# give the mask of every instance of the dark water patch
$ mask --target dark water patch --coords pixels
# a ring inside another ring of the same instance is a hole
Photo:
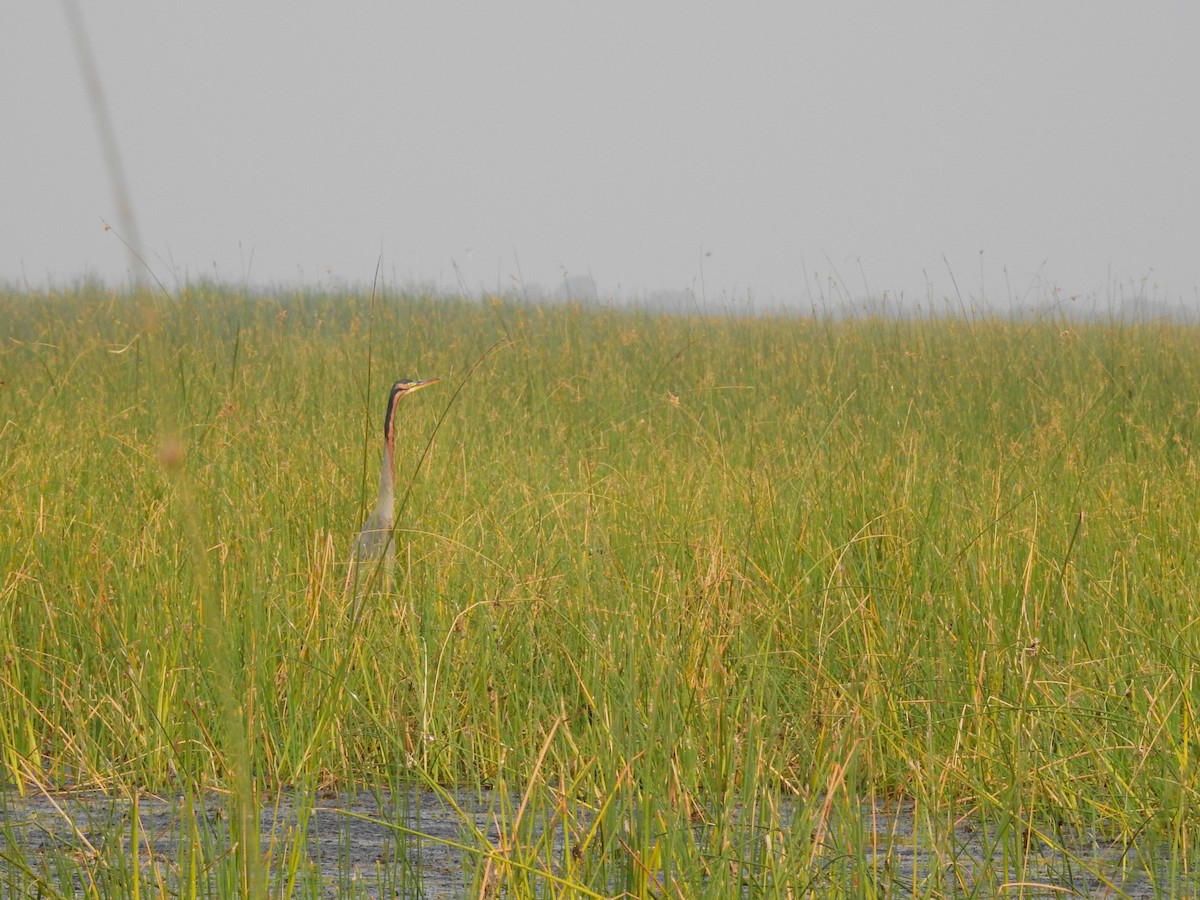
[[[373,794],[315,797],[284,795],[261,804],[259,819],[262,853],[269,861],[273,886],[295,882],[295,894],[327,896],[460,897],[470,883],[476,855],[459,848],[477,845],[473,828],[495,839],[489,797],[451,795],[454,805],[427,791],[407,795]],[[218,894],[221,881],[217,868],[231,865],[233,833],[224,799],[213,794],[193,803],[156,797],[138,797],[136,828],[133,800],[86,793],[20,797],[10,794],[0,800],[0,893],[5,886],[51,884],[66,892],[85,890],[90,883],[113,886],[132,882],[132,841],[137,840],[136,864],[145,883],[162,884],[173,890],[196,876]],[[65,876],[75,884],[62,884]]]
[[[814,817],[791,807],[773,827],[748,821],[738,826],[740,839],[716,849],[700,824],[693,827],[693,839],[701,853],[760,874],[742,882],[745,897],[787,888],[804,892],[843,891],[854,884],[878,896],[1200,897],[1200,881],[1184,872],[1167,848],[1145,839],[1135,843],[1106,839],[1101,830],[1057,828],[1052,836],[1025,832],[1017,822],[940,814],[943,826],[932,825],[912,804],[862,805],[857,821],[843,813],[813,827]],[[293,896],[437,898],[462,897],[476,885],[485,850],[503,846],[498,823],[509,821],[520,799],[489,793],[452,792],[444,795],[418,789],[407,793],[372,792],[353,795],[284,794],[262,803],[259,819],[262,849],[274,892]],[[0,794],[0,893],[11,896],[33,893],[127,893],[136,869],[145,887],[175,892],[198,882],[200,895],[220,896],[235,875],[232,829],[224,799],[214,794],[193,802],[144,796],[133,799],[83,793],[20,796]],[[556,870],[564,859],[565,831],[559,825],[540,858]],[[770,875],[771,846],[813,851]],[[538,825],[522,832],[524,840],[541,841],[543,824],[556,818],[543,816]],[[573,827],[586,826],[592,820],[589,809],[571,810]],[[652,878],[661,886],[673,879],[660,871]],[[804,840],[792,832],[803,820]],[[547,885],[538,874],[527,883]]]

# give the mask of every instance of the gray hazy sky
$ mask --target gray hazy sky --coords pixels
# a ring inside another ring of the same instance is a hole
[[[714,299],[808,302],[839,279],[852,295],[948,296],[951,269],[964,295],[1003,304],[1036,295],[1129,296],[1138,292],[1196,304],[1200,279],[1200,3],[954,2],[923,3],[471,2],[398,3],[80,2],[106,95],[147,260],[165,282],[214,275],[234,283],[370,283],[379,256],[390,283],[426,282],[475,292],[561,284],[565,276],[593,275],[603,296],[689,288]],[[91,273],[119,281],[129,268],[124,248],[101,224],[120,220],[64,7],[47,0],[6,0],[0,16],[0,280],[39,287]]]

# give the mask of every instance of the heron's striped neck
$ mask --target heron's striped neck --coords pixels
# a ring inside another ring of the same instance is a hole
[[[394,505],[395,433],[395,409],[401,394],[394,386],[389,398],[385,414],[384,429],[384,449],[381,464],[380,486],[378,507],[390,514]]]

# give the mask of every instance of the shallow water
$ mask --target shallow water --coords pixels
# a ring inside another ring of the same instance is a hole
[[[488,833],[489,809],[476,797],[456,796],[461,813],[430,792],[414,792],[396,804],[390,794],[348,796],[328,795],[311,798],[287,794],[262,804],[260,819],[262,849],[283,867],[286,851],[301,831],[301,817],[308,817],[304,827],[308,873],[321,883],[323,895],[334,898],[349,892],[365,895],[441,898],[462,896],[470,878],[471,859],[464,864],[463,852],[437,840],[469,844],[462,812],[479,828]],[[128,799],[89,793],[18,796],[10,792],[0,802],[0,873],[16,854],[49,870],[54,855],[99,860],[110,854],[126,859],[133,830],[133,803]],[[224,799],[214,795],[188,808],[182,801],[142,796],[137,803],[141,871],[158,873],[168,885],[180,881],[184,843],[198,839],[208,860],[228,852],[230,831]],[[418,838],[383,823],[396,823],[423,835]]]
[[[967,818],[949,824],[936,844],[921,839],[912,805],[863,806],[853,841],[840,840],[833,832],[822,836],[831,886],[843,880],[854,846],[868,848],[860,853],[879,895],[904,895],[1061,897],[1065,896],[1200,897],[1200,882],[1169,875],[1169,859],[1158,857],[1146,846],[1107,843],[1094,834],[1058,833],[1054,848],[1032,838],[1018,860],[996,826]],[[480,847],[472,827],[495,843],[495,794],[451,793],[458,811],[433,792],[415,791],[405,795],[381,793],[308,797],[286,794],[263,804],[260,820],[263,847],[283,870],[287,851],[303,828],[305,835],[301,880],[322,896],[410,897],[445,898],[463,896],[471,885],[477,857],[445,842]],[[86,879],[103,880],[103,867],[129,864],[129,842],[134,834],[132,801],[96,794],[76,793],[20,797],[11,792],[0,795],[0,890],[44,879],[62,891],[82,890]],[[208,862],[228,852],[230,830],[223,799],[214,795],[195,805],[151,797],[138,798],[138,864],[157,884],[178,885],[187,870],[185,846],[198,839]],[[74,867],[56,866],[55,859],[74,861]],[[823,884],[819,878],[811,886],[819,892]],[[60,883],[65,876],[75,881],[73,886]]]

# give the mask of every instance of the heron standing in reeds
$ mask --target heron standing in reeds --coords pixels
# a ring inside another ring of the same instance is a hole
[[[435,378],[422,380],[399,380],[392,385],[387,402],[384,421],[384,441],[378,497],[374,508],[364,524],[353,545],[347,583],[347,594],[357,584],[359,594],[370,579],[372,572],[371,564],[384,566],[385,572],[389,572],[394,564],[395,550],[394,530],[395,520],[394,476],[395,472],[395,413],[399,401],[407,395],[439,381]]]

